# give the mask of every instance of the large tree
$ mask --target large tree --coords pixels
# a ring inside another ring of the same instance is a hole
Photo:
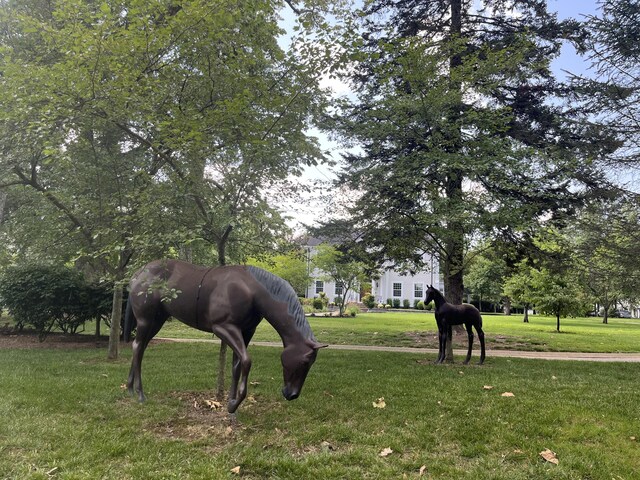
[[[636,176],[640,167],[640,41],[640,4],[635,0],[599,0],[599,14],[588,17],[590,58],[593,66],[590,76],[574,76],[573,80],[581,95],[577,97],[593,110],[593,122],[605,122],[615,130],[623,146],[612,159],[619,177],[621,165],[627,168],[626,174],[635,170]],[[633,183],[637,183],[637,177],[622,177],[636,194],[640,193]]]
[[[91,264],[98,274],[114,280],[114,318],[119,317],[121,282],[132,265],[170,250],[176,251],[211,243],[220,263],[224,263],[229,244],[235,258],[241,258],[240,241],[249,254],[267,246],[285,225],[277,211],[267,201],[265,191],[299,172],[301,167],[321,160],[321,151],[306,129],[322,109],[325,96],[318,86],[325,59],[320,55],[301,56],[317,46],[301,52],[295,43],[287,53],[279,44],[278,12],[284,4],[278,1],[213,2],[205,0],[148,2],[144,1],[12,0],[0,3],[0,189],[8,194],[14,220],[45,215],[57,241],[66,234],[65,253]],[[27,205],[11,200],[25,194],[24,186],[30,191]]]
[[[640,267],[637,260],[640,256],[640,203],[634,195],[623,195],[613,201],[606,201],[595,202],[582,212],[578,219],[570,225],[565,234],[572,247],[576,276],[590,296],[603,310],[603,323],[608,323],[608,315],[611,309],[615,307],[619,301],[636,301],[640,296]]]
[[[535,0],[489,0],[478,3],[460,0],[439,0],[431,2],[372,0],[359,13],[362,35],[346,47],[352,61],[345,73],[353,86],[354,94],[346,99],[334,126],[357,148],[345,156],[346,167],[339,180],[361,194],[351,210],[353,225],[363,243],[382,260],[417,261],[425,249],[439,256],[448,300],[460,304],[463,293],[463,275],[468,249],[478,237],[518,239],[519,231],[536,222],[550,222],[569,213],[602,184],[600,161],[618,145],[602,127],[590,124],[566,101],[570,88],[555,77],[549,65],[567,41],[580,48],[584,37],[583,27],[575,20],[560,21],[546,9],[546,2]]]

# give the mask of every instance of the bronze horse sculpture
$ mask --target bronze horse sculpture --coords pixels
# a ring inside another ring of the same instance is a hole
[[[446,354],[446,343],[452,339],[452,326],[464,324],[468,335],[468,351],[464,364],[468,364],[471,358],[474,336],[472,328],[475,328],[479,338],[481,347],[481,354],[479,364],[483,363],[485,359],[485,342],[484,333],[482,329],[482,318],[480,313],[476,307],[469,304],[455,305],[448,303],[442,293],[430,285],[426,291],[425,305],[428,305],[433,300],[435,304],[435,315],[439,336],[439,353],[436,363],[439,364],[444,362]]]
[[[139,401],[145,401],[141,377],[141,364],[145,348],[170,316],[194,328],[213,333],[229,345],[233,352],[232,376],[228,404],[228,413],[234,413],[247,395],[247,381],[252,362],[247,353],[247,347],[260,321],[265,317],[282,338],[284,349],[281,356],[284,380],[283,395],[288,401],[298,398],[310,368],[316,359],[318,349],[326,346],[317,342],[306,319],[298,298],[288,282],[260,268],[249,266],[224,266],[213,268],[197,266],[179,260],[155,260],[136,272],[130,282],[124,330],[124,338],[127,343],[130,339],[134,321],[138,326],[132,346],[132,361],[127,386],[131,395],[138,394]]]

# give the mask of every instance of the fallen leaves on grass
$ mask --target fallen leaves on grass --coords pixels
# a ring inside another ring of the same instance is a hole
[[[423,476],[425,472],[427,467],[425,466],[427,465],[422,465],[419,470],[419,476]]]
[[[490,385],[484,385],[483,388],[485,390],[492,390],[494,387]]]
[[[204,403],[205,405],[212,410],[218,410],[222,408],[223,407],[223,403],[213,400],[204,399]]]
[[[511,392],[505,392],[500,395],[503,397],[515,397],[515,395]]]
[[[384,409],[386,407],[386,403],[385,402],[384,397],[381,397],[377,399],[377,401],[372,402],[374,408]]]
[[[326,441],[322,441],[320,445],[323,451],[334,451],[335,449],[335,447],[333,445]]]
[[[230,470],[232,474],[233,473],[237,475],[239,475],[240,471],[240,466],[237,466],[235,467]]]
[[[539,454],[544,460],[550,463],[557,465],[559,464],[559,460],[557,458],[556,453],[548,449],[545,449]]]
[[[391,448],[387,447],[386,446],[378,455],[381,457],[386,457],[390,455],[393,451]]]

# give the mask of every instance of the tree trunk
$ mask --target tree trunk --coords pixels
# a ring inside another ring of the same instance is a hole
[[[602,323],[604,324],[608,324],[608,307],[606,307],[605,309],[604,307],[603,319]]]
[[[95,334],[96,338],[99,338],[101,334],[101,317],[99,316],[96,317],[96,321]]]
[[[529,323],[529,319],[528,315],[529,305],[525,303],[524,308],[524,314],[523,323]]]
[[[504,302],[504,314],[510,317],[512,308],[511,302],[511,300],[509,297],[505,297]]]
[[[118,359],[120,336],[120,327],[122,310],[123,286],[118,280],[114,284],[112,309],[108,353],[108,359],[113,360]]]
[[[3,222],[4,216],[4,211],[6,203],[7,195],[5,192],[0,191],[0,226]]]
[[[219,400],[224,399],[225,387],[225,382],[227,349],[228,349],[227,345],[221,338],[221,343],[219,353],[218,372],[216,394]],[[221,266],[226,264],[226,257],[225,253],[226,249],[226,244],[233,227],[232,225],[228,225],[225,230],[225,231],[218,241],[218,261]]]
[[[557,322],[557,331],[560,332],[560,314],[556,314]]]

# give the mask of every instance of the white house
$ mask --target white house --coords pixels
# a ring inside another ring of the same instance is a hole
[[[428,254],[423,254],[423,263],[428,266],[427,269],[414,273],[398,271],[390,267],[383,270],[380,278],[372,280],[372,294],[377,302],[384,304],[389,300],[399,300],[402,306],[405,300],[409,300],[410,307],[413,307],[418,300],[424,300],[427,287],[432,285],[439,290],[444,293],[443,282],[439,270],[438,260]]]
[[[439,271],[439,265],[436,259],[427,254],[423,256],[424,263],[428,268],[413,274],[395,270],[390,266],[382,271],[379,278],[372,279],[372,293],[377,303],[386,303],[388,299],[398,299],[403,306],[403,300],[408,300],[412,308],[417,300],[424,300],[426,288],[429,284],[443,291],[443,283]],[[306,298],[313,298],[319,296],[321,292],[325,293],[330,303],[334,302],[336,297],[344,297],[344,290],[343,286],[327,279],[319,270],[313,269],[310,273],[312,280],[306,291]],[[318,246],[323,242],[319,239],[311,237],[306,239],[304,247],[307,253],[307,263],[311,271],[311,260]],[[354,291],[348,291],[345,302],[360,302],[360,296],[359,287]]]

